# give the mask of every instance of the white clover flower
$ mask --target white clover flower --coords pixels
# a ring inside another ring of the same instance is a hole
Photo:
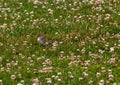
[[[25,84],[19,83],[16,85],[23,85]]]
[[[111,47],[110,50],[110,52],[114,52],[115,48],[113,47]]]
[[[15,80],[16,78],[16,76],[15,75],[11,75],[10,79],[11,77],[11,80]]]

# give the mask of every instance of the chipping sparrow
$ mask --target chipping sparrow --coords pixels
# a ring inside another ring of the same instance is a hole
[[[44,35],[40,34],[39,34],[37,38],[37,41],[42,45],[47,46],[53,44],[45,38]]]

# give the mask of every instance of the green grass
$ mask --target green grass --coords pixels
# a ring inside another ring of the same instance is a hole
[[[120,36],[119,38],[120,32],[120,1],[116,0],[115,2],[103,0],[103,3],[98,3],[97,5],[97,0],[95,0],[91,3],[89,0],[86,2],[83,0],[68,0],[64,1],[60,0],[57,3],[57,0],[47,0],[45,1],[39,0],[36,5],[34,0],[0,0],[0,84],[7,85],[16,85],[20,83],[24,85],[31,85],[36,82],[33,80],[37,78],[42,85],[100,85],[119,85],[120,83],[120,41]],[[40,33],[44,34],[47,39],[58,45],[56,47],[52,46],[44,46],[40,45],[37,41],[37,37]],[[43,72],[46,67],[48,72]],[[12,74],[16,79],[11,79]],[[110,38],[116,35],[118,36],[115,38]],[[45,78],[50,78],[50,82]],[[101,74],[97,77],[97,73]],[[52,66],[52,69],[47,69]],[[113,72],[109,72],[110,69]],[[103,79],[104,83],[101,82]],[[56,48],[55,50],[52,48]],[[82,78],[82,80],[79,79]]]

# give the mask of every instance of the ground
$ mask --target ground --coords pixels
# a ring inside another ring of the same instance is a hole
[[[0,85],[60,85],[119,85],[120,83],[120,0],[0,0]],[[37,42],[37,36],[42,33],[46,38],[52,42],[52,46],[44,46]]]

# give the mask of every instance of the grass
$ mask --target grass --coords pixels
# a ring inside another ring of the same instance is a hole
[[[46,1],[28,0],[0,0],[0,85],[43,85],[119,85],[120,83],[120,51],[120,21],[119,23],[120,17],[120,1],[118,0],[113,1],[99,0],[88,1],[84,0],[55,0],[51,1],[47,0]],[[41,33],[44,34],[47,39],[53,42],[56,45],[48,46],[44,46],[40,45],[37,41],[37,35]]]

